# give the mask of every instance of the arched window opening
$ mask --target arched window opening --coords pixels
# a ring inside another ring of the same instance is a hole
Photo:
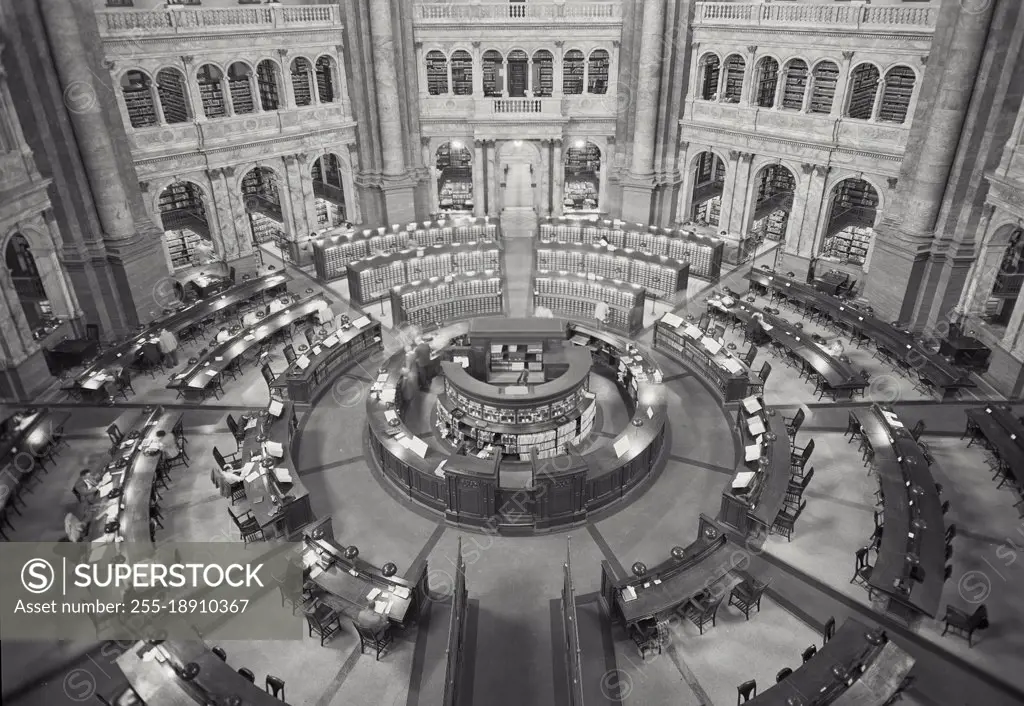
[[[308,106],[313,104],[311,69],[310,63],[305,57],[297,57],[292,61],[290,69],[296,107],[303,107]]]
[[[473,167],[471,151],[458,141],[453,141],[439,146],[435,156],[435,168],[437,168],[439,205],[441,211],[473,211],[474,201],[472,171]]]
[[[176,124],[188,122],[190,118],[189,102],[187,94],[185,77],[179,70],[167,68],[157,72],[157,87],[165,121],[169,124]]]
[[[758,107],[770,108],[774,107],[775,97],[777,89],[779,74],[779,66],[777,61],[770,57],[766,57],[760,62],[757,82],[756,103]]]
[[[528,56],[523,50],[513,50],[507,57],[508,84],[507,89],[509,97],[525,97],[527,88],[528,74]]]
[[[1015,227],[1009,234],[1007,244],[1000,254],[998,251],[988,258],[992,266],[998,268],[990,291],[984,304],[983,319],[990,325],[1005,327],[1009,322],[1024,282],[1024,230]]]
[[[452,89],[453,95],[460,96],[472,95],[473,89],[473,61],[471,55],[466,50],[457,50],[452,54],[451,59]]]
[[[566,211],[599,211],[601,151],[593,142],[579,140],[566,151],[564,175],[565,190],[563,200],[563,206]]]
[[[500,97],[504,89],[503,61],[503,57],[497,50],[487,50],[484,54],[482,60],[482,76],[484,93],[485,97]]]
[[[334,102],[337,98],[334,75],[334,63],[330,57],[322,56],[316,60],[315,68],[317,91],[318,98],[321,103],[329,103]]]
[[[568,95],[579,95],[583,93],[584,56],[582,52],[574,49],[565,53],[563,60],[563,94]]]
[[[132,70],[125,73],[121,80],[122,93],[127,107],[130,124],[134,128],[141,128],[156,125],[158,121],[151,86],[151,78],[142,71]]]
[[[195,265],[214,258],[214,249],[207,217],[207,211],[201,190],[192,182],[177,182],[167,187],[160,195],[158,206],[173,269],[179,269]]]
[[[338,227],[347,221],[344,186],[342,181],[341,162],[337,155],[330,153],[314,161],[311,171],[318,224],[323,227]]]
[[[707,55],[704,59],[701,65],[700,98],[704,100],[717,100],[718,92],[718,87],[721,70],[721,63],[718,57],[714,55]]]
[[[745,69],[745,60],[740,56],[735,54],[727,57],[725,64],[725,81],[723,89],[723,102],[732,103],[739,103],[742,97]]]
[[[758,238],[784,242],[786,235],[796,189],[796,178],[789,169],[779,164],[772,164],[762,169],[756,181],[756,189],[751,230]]]
[[[533,95],[537,98],[549,98],[555,93],[555,56],[545,48],[533,53]]]
[[[236,114],[247,114],[255,112],[255,106],[252,91],[252,70],[245,64],[241,62],[235,62],[228,68],[228,82],[233,111]]]
[[[851,77],[850,90],[847,117],[866,120],[871,118],[873,114],[880,76],[878,69],[874,66],[869,64],[863,64],[854,68]]]
[[[695,162],[693,177],[692,205],[691,218],[700,225],[718,226],[720,221],[721,201],[726,175],[725,163],[712,152],[706,150],[698,156]]]
[[[832,108],[836,90],[839,72],[838,66],[832,62],[824,61],[816,65],[813,70],[812,93],[808,112],[815,114],[829,114]]]
[[[821,254],[822,258],[855,265],[864,265],[872,238],[878,211],[879,199],[878,193],[870,183],[858,178],[850,178],[834,186],[829,217],[822,243]]]
[[[879,114],[879,120],[893,123],[902,124],[906,121],[915,85],[916,79],[913,70],[906,66],[896,66],[889,70],[885,77],[885,84]]]
[[[210,119],[223,117],[227,115],[223,91],[223,72],[216,66],[207,63],[199,69],[196,76],[204,111],[205,117]]]
[[[261,104],[264,111],[277,111],[280,107],[280,85],[278,81],[278,67],[272,60],[262,60],[257,67],[257,82]]]
[[[34,332],[41,331],[53,316],[52,308],[27,240],[21,233],[15,233],[8,241],[5,254],[5,262],[15,290],[30,328]]]
[[[426,54],[427,84],[428,95],[443,95],[449,93],[448,78],[448,62],[446,57],[441,51],[433,50]]]
[[[787,110],[802,111],[808,79],[808,65],[802,60],[796,59],[789,62],[786,66],[781,108]]]
[[[608,52],[603,49],[597,49],[591,53],[589,60],[588,73],[588,93],[602,95],[607,93],[609,80],[610,68],[610,57]]]
[[[254,243],[278,242],[285,237],[284,219],[281,205],[279,184],[276,174],[266,167],[258,167],[253,169],[244,176],[242,183],[242,192],[245,208],[248,214]]]

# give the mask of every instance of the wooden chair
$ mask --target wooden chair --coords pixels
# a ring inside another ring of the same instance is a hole
[[[240,538],[246,546],[249,542],[260,541],[265,541],[265,536],[263,530],[256,519],[251,513],[247,513],[241,517],[235,515],[229,507],[228,512],[240,533]]]
[[[244,441],[246,434],[244,428],[239,426],[233,415],[229,413],[226,419],[227,425],[232,435],[236,442],[237,447],[241,447]]]
[[[802,661],[805,665],[809,661],[816,655],[817,651],[816,645],[811,645],[803,651],[801,655],[802,657]]]
[[[763,583],[758,582],[752,578],[739,584],[730,592],[729,605],[736,605],[744,614],[748,621],[750,610],[756,607],[759,613],[761,597],[769,585],[770,581]]]
[[[859,441],[865,439],[861,422],[855,413],[851,411],[848,414],[848,424],[843,436],[849,435],[848,444],[856,440]]]
[[[393,639],[390,630],[390,624],[384,626],[374,631],[368,629],[361,626],[358,623],[352,622],[360,638],[361,655],[364,653],[364,649],[368,647],[375,652],[376,661],[379,661],[380,656],[385,649],[390,645]]]
[[[294,348],[290,343],[284,347],[283,352],[288,365],[290,366],[294,364],[297,358]]]
[[[784,418],[790,439],[794,439],[805,419],[805,413],[802,407],[794,414],[793,418]]]
[[[232,470],[229,463],[237,460],[238,452],[226,456],[221,453],[219,449],[215,446],[213,449],[213,456],[219,467],[222,471],[228,471]]]
[[[285,701],[285,681],[279,677],[267,674],[265,682],[265,691],[281,701]]]
[[[757,346],[752,343],[750,347],[742,359],[745,365],[748,367],[752,366],[758,352]]]
[[[868,557],[869,549],[865,547],[857,550],[855,557],[855,573],[849,582],[852,584],[861,585],[868,589],[869,601],[872,597],[873,590],[869,582],[873,572],[873,566],[868,563]]]
[[[950,631],[967,639],[969,647],[973,647],[972,641],[974,632],[978,630],[983,630],[989,628],[989,623],[986,604],[980,604],[971,615],[953,606],[947,606],[944,618],[944,625],[943,636]]]
[[[799,481],[791,480],[786,492],[784,502],[788,505],[794,504],[799,505],[802,500],[802,496],[812,479],[814,474],[813,466]]]
[[[686,616],[692,623],[698,627],[701,635],[703,635],[703,630],[705,625],[710,622],[714,628],[716,624],[717,612],[724,597],[720,597],[710,602],[698,601],[695,599],[691,599],[684,609]]]
[[[662,643],[660,639],[656,620],[652,619],[643,620],[630,627],[630,635],[635,644],[636,644],[641,655],[641,659],[645,659],[647,651],[657,651],[660,655],[662,652]]]
[[[911,434],[914,440],[918,441],[924,432],[926,428],[925,420],[921,419],[914,426],[911,430]]]
[[[793,669],[787,667],[780,669],[776,676],[776,684],[782,681],[793,673]]]
[[[738,695],[737,698],[737,705],[748,702],[752,698],[757,695],[757,689],[756,680],[750,680],[740,684],[737,688]]]
[[[773,534],[781,535],[786,537],[787,541],[791,541],[791,536],[794,530],[796,522],[806,506],[806,501],[801,501],[795,512],[790,514],[783,510],[775,519],[770,531]]]
[[[830,639],[834,636],[836,629],[836,621],[834,617],[830,617],[826,622],[823,629],[823,646],[828,643]]]
[[[812,438],[805,447],[801,448],[794,446],[791,455],[791,472],[795,475],[802,477],[804,468],[814,450],[815,442]]]
[[[324,604],[318,603],[303,612],[307,621],[309,638],[315,633],[320,636],[322,646],[332,637],[341,630],[340,615]]]

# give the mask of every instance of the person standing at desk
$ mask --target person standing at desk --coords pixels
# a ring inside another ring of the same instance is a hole
[[[602,329],[605,328],[610,309],[606,301],[601,301],[595,306],[594,317],[599,323]]]
[[[154,445],[163,455],[165,459],[170,460],[176,458],[180,453],[176,438],[173,434],[169,434],[164,430],[160,430],[156,432],[156,437]]]
[[[419,388],[422,391],[429,391],[432,379],[431,360],[432,353],[430,345],[422,339],[418,339],[414,351],[415,360],[417,368]]]
[[[177,348],[178,350],[178,342],[174,334],[167,329],[161,329],[158,339],[158,347],[161,353],[170,363],[171,367],[177,367],[178,363]]]
[[[80,475],[73,488],[73,494],[80,503],[91,503],[98,498],[99,490],[98,492],[99,483],[95,475],[90,469],[86,468],[81,470]]]

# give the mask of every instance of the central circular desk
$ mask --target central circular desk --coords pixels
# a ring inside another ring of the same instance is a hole
[[[625,338],[579,322],[555,319],[477,319],[436,330],[431,337],[429,362],[422,351],[417,364],[409,364],[414,357],[401,350],[384,362],[366,400],[370,454],[384,478],[408,499],[457,525],[511,534],[544,531],[585,522],[589,514],[622,501],[644,481],[659,464],[665,435],[666,393],[661,371],[650,355]],[[612,439],[595,438],[598,403],[588,384],[592,372],[615,382],[630,421]],[[434,438],[429,442],[415,435],[406,424],[405,413],[417,395],[427,394],[414,382],[441,374],[444,386],[433,408]]]

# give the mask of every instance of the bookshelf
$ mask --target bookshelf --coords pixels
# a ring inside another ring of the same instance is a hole
[[[311,68],[308,60],[303,57],[299,57],[294,59],[291,65],[291,78],[295,99],[295,106],[300,107],[308,106],[313,103],[313,99],[310,80]]]
[[[779,66],[777,61],[771,57],[767,57],[761,61],[757,87],[756,102],[756,106],[761,107],[770,108],[774,106],[775,97],[779,76]]]
[[[785,82],[782,97],[782,109],[802,111],[808,77],[808,66],[803,60],[793,60],[788,64],[785,74]]]
[[[121,82],[122,93],[127,107],[130,123],[133,128],[141,128],[156,125],[158,121],[151,91],[149,76],[139,71],[129,71],[124,77]]]
[[[282,222],[257,211],[249,211],[250,224],[254,240],[258,243],[274,242],[279,239],[284,237],[284,227]]]
[[[847,226],[838,232],[826,238],[823,244],[822,256],[837,259],[842,262],[857,265],[863,265],[866,259],[869,244],[874,229],[854,226]]]
[[[188,122],[189,114],[187,94],[185,90],[185,77],[173,69],[164,69],[156,75],[157,87],[157,92],[160,96],[160,104],[164,110],[164,120],[171,125]]]
[[[447,59],[443,53],[436,50],[427,53],[426,57],[427,79],[427,89],[429,95],[443,95],[448,93],[448,70]]]
[[[453,53],[451,57],[452,90],[453,95],[460,96],[472,95],[473,89],[473,63],[471,55],[467,52],[463,50],[458,50]]]
[[[570,50],[564,55],[563,62],[563,95],[578,95],[583,93],[584,56],[582,52],[578,50]]]
[[[693,218],[695,221],[705,223],[712,226],[719,226],[721,210],[721,195],[716,195],[707,200],[695,205],[693,211]]]
[[[279,90],[275,65],[270,60],[263,60],[257,67],[257,83],[261,104],[264,111],[275,111],[279,109],[280,103]]]
[[[563,244],[558,242],[537,245],[535,265],[538,272],[571,272],[587,275],[591,274],[611,279],[618,279],[637,285],[656,294],[659,298],[668,299],[685,290],[688,282],[689,263],[664,256],[646,253],[630,247],[622,249],[598,244]]]
[[[503,89],[501,73],[504,59],[499,52],[492,50],[488,50],[483,56],[482,76],[484,95],[486,97],[500,97]]]
[[[710,55],[706,57],[702,67],[702,75],[701,98],[705,100],[716,100],[721,69],[720,61],[717,56]]]
[[[607,302],[609,309],[606,325],[630,334],[642,327],[643,310],[645,299],[645,291],[642,287],[624,282],[618,282],[591,275],[537,273],[534,284],[534,305],[544,307],[572,318],[593,320],[596,306],[599,302]]]
[[[745,67],[745,62],[743,58],[735,54],[728,56],[724,64],[725,76],[725,80],[723,90],[723,101],[729,103],[739,103],[742,95]]]
[[[500,314],[504,311],[503,301],[502,280],[495,269],[472,274],[449,274],[399,286],[391,290],[390,297],[395,325],[410,324],[420,326],[428,326],[438,323],[481,315]]]
[[[250,81],[247,75],[229,78],[228,82],[233,110],[235,114],[246,114],[254,112],[255,110]]]
[[[857,265],[863,265],[866,259],[868,247],[873,233],[873,227],[878,205],[878,196],[874,189],[867,182],[857,179],[848,179],[837,186],[833,196],[831,216],[822,249],[822,255]]]
[[[814,114],[829,114],[832,109],[839,74],[839,70],[835,63],[824,61],[815,66],[813,73],[812,93],[808,112]]]
[[[340,227],[346,220],[345,208],[343,204],[339,204],[331,200],[320,198],[315,198],[315,204],[317,220],[317,224],[322,227]]]
[[[533,61],[533,68],[534,74],[532,78],[533,93],[534,97],[550,97],[553,95],[554,79],[554,66],[553,57],[551,53],[545,50],[540,50],[534,54]]]
[[[315,68],[315,77],[318,97],[321,103],[328,103],[332,102],[336,99],[336,95],[332,70],[331,61],[328,57],[324,56],[317,60]]]
[[[702,343],[701,338],[687,335],[684,328],[671,325],[660,319],[655,326],[653,343],[655,348],[681,363],[687,368],[697,373],[711,385],[726,402],[738,401],[748,396],[749,370],[745,365],[739,372],[733,373],[728,368],[730,357],[727,351],[720,351],[713,355]]]
[[[882,101],[879,111],[879,120],[892,123],[903,124],[907,117],[916,79],[912,70],[905,66],[895,66],[886,75]]]
[[[219,69],[208,64],[201,67],[196,75],[205,116],[212,119],[227,116],[224,100],[222,80],[223,76]]]
[[[178,230],[165,230],[165,237],[173,269],[177,270],[189,267],[193,264],[192,258],[195,247],[202,239],[200,235],[189,229],[182,229]]]
[[[866,120],[872,117],[879,78],[879,73],[876,67],[866,64],[862,64],[854,69],[851,80],[849,102],[847,116],[853,119],[861,119]]]
[[[588,74],[588,85],[587,92],[591,94],[606,94],[608,89],[610,65],[610,60],[608,52],[602,49],[597,49],[591,53],[589,61]]]

